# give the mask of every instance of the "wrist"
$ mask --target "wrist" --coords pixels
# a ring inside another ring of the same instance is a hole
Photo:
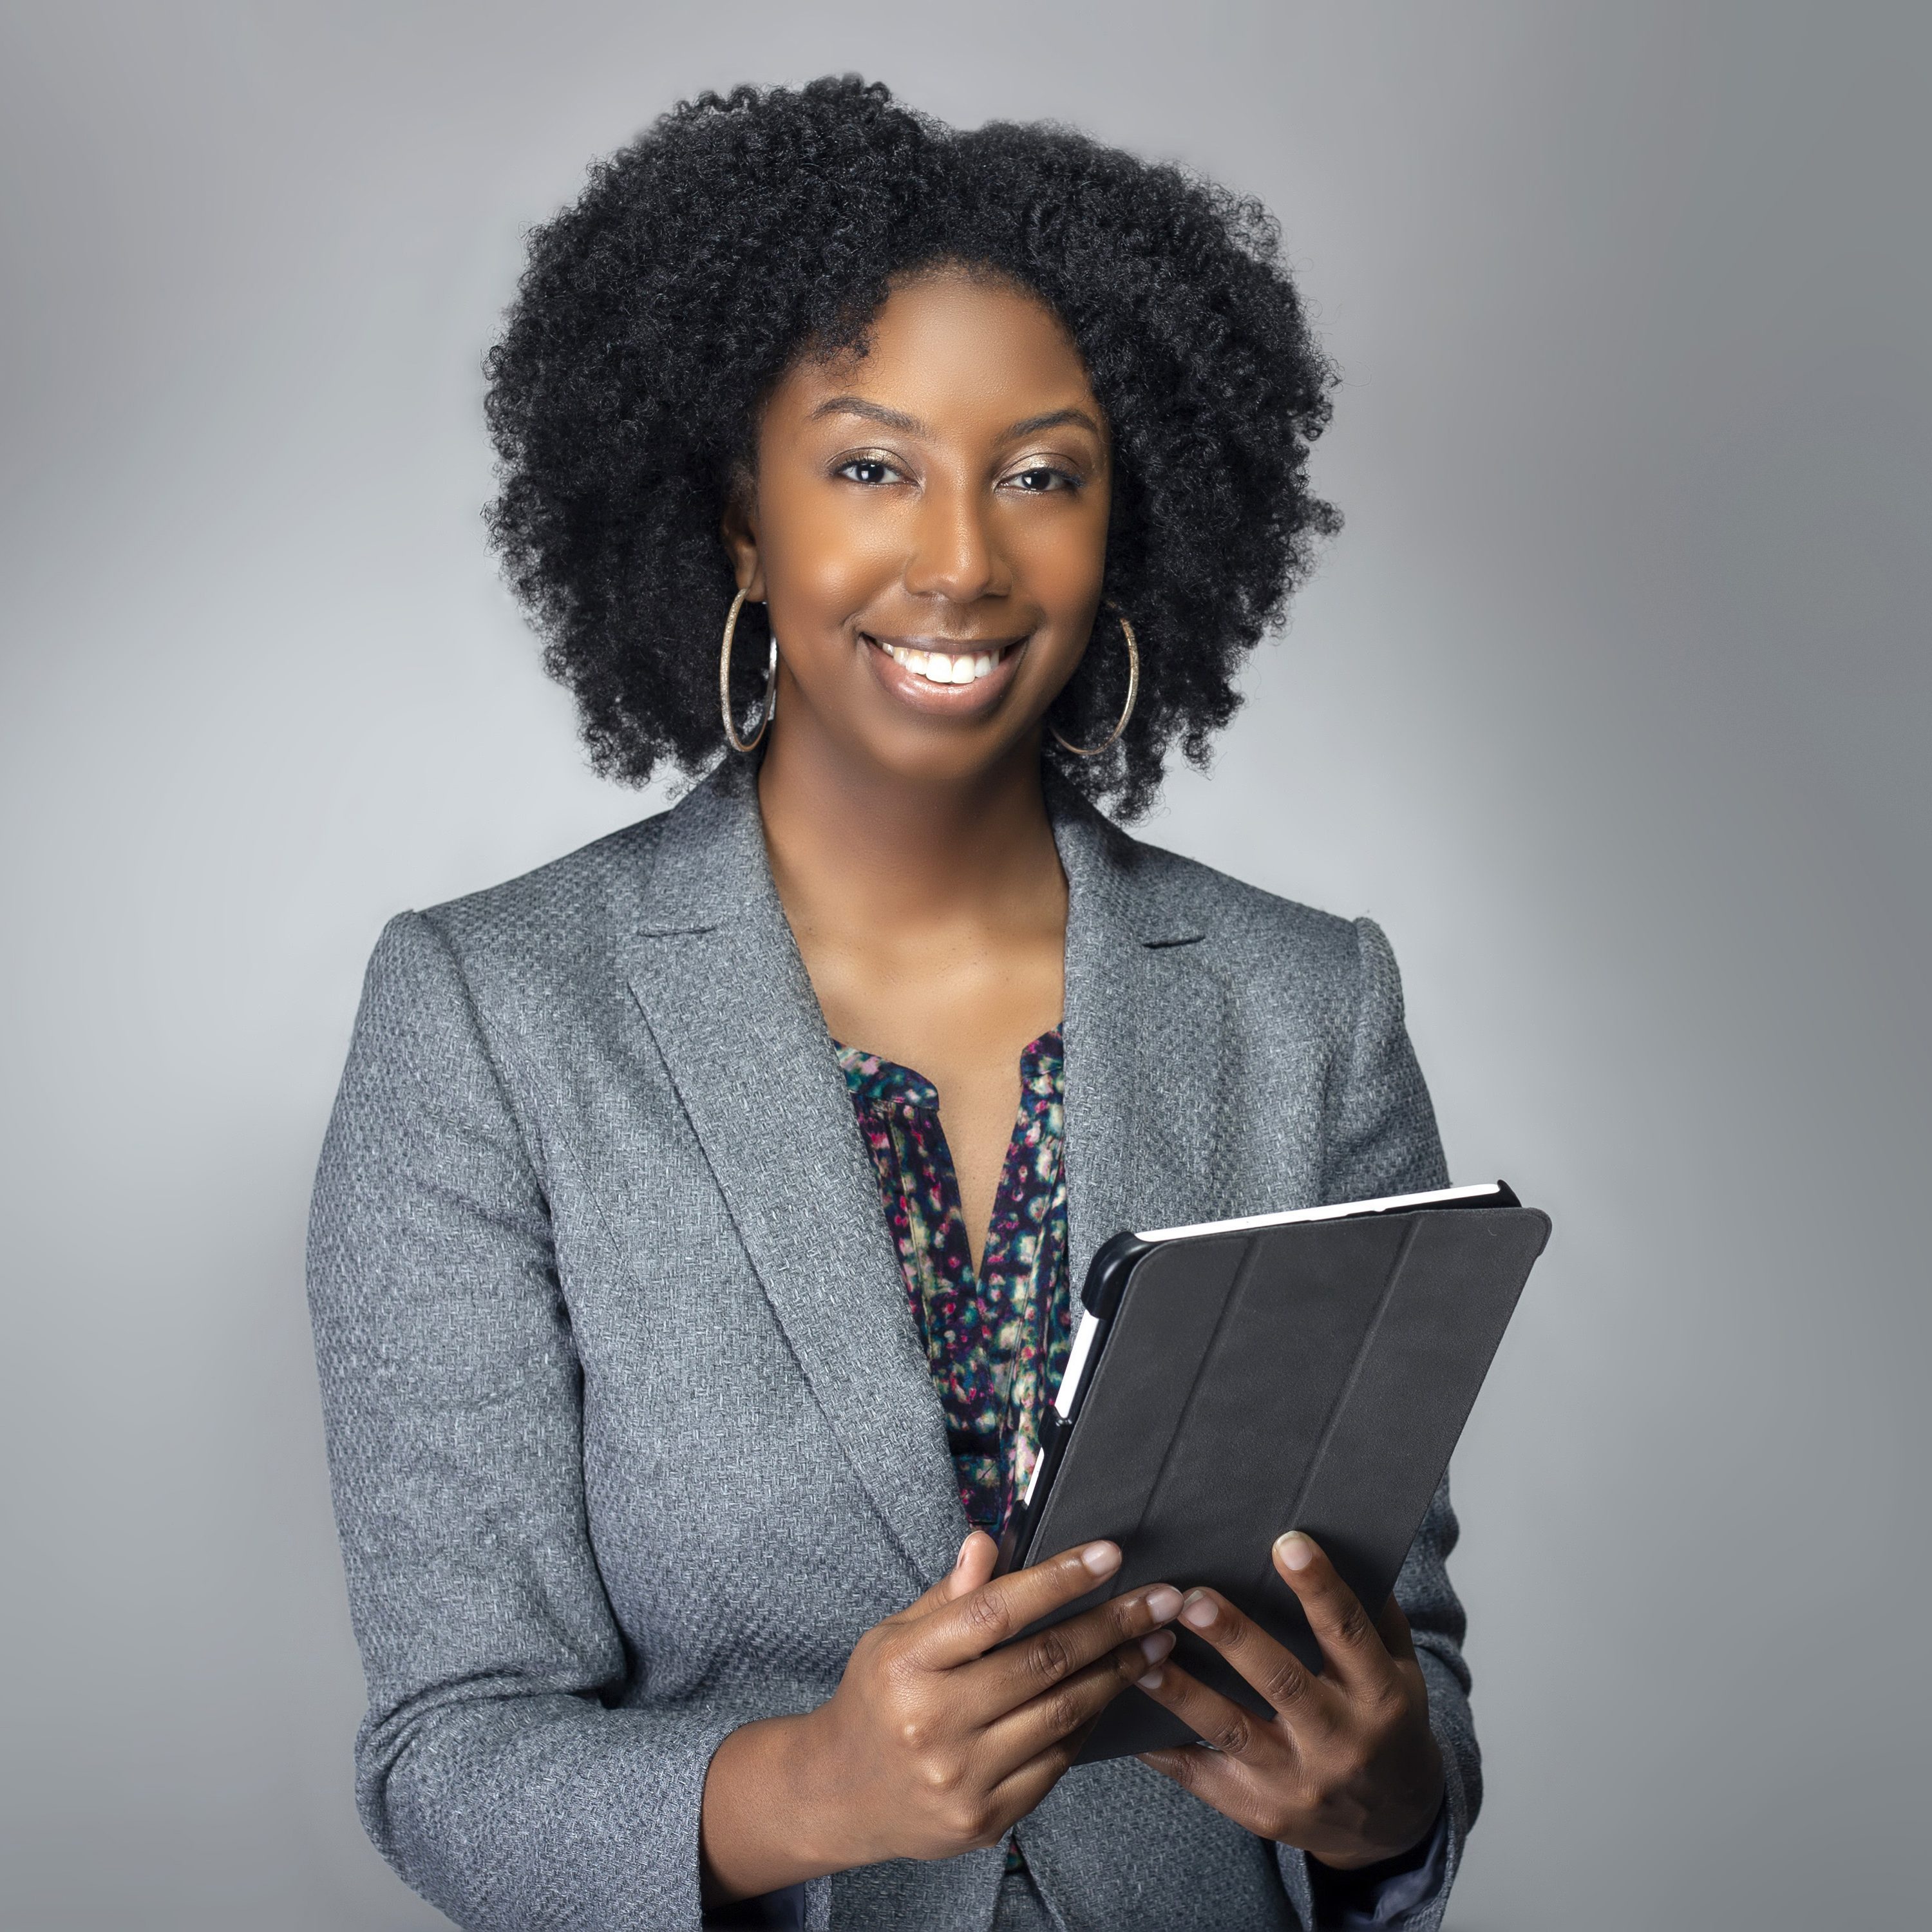
[[[841,1747],[836,1712],[830,1702],[784,1721],[787,1728],[780,1744],[784,1756],[783,1784],[793,1811],[792,1838],[797,1856],[810,1864],[814,1876],[874,1862],[885,1854],[866,1840],[863,1810],[849,1790],[850,1754]]]
[[[842,1868],[842,1846],[818,1767],[813,1713],[754,1720],[728,1734],[712,1756],[703,1792],[700,1829],[703,1892],[707,1905],[756,1897]]]
[[[1433,1736],[1430,1736],[1426,1778],[1412,1786],[1400,1802],[1390,1806],[1378,1821],[1384,1828],[1354,1847],[1336,1847],[1323,1854],[1309,1853],[1311,1860],[1336,1873],[1357,1875],[1397,1873],[1424,1862],[1438,1833],[1448,1800],[1446,1768]]]
[[[1378,1846],[1367,1846],[1358,1852],[1332,1851],[1328,1854],[1306,1853],[1310,1863],[1352,1880],[1372,1880],[1401,1874],[1426,1862],[1442,1828],[1447,1799],[1446,1789],[1426,1814],[1426,1822],[1411,1837],[1399,1834],[1393,1849],[1386,1837]]]

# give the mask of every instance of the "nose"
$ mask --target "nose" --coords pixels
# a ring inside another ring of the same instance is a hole
[[[911,594],[968,603],[990,595],[1002,595],[1010,586],[1008,573],[989,522],[990,506],[980,490],[955,482],[932,481],[921,494],[913,548],[903,576],[906,588]]]

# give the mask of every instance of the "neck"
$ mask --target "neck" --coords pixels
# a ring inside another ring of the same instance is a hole
[[[1042,893],[1064,904],[1064,884],[1043,796],[1037,741],[1021,744],[999,766],[962,781],[922,782],[832,757],[817,757],[776,728],[758,778],[759,803],[773,877],[789,915],[815,926],[886,921],[933,927],[1006,922],[1018,905],[1037,904]]]

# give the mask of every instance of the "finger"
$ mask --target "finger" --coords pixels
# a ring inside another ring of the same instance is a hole
[[[1024,1818],[1036,1808],[1076,1760],[1092,1726],[1088,1725],[1012,1770],[989,1792],[988,1802],[998,1815],[1016,1820]]]
[[[982,1655],[1042,1617],[1088,1594],[1118,1570],[1121,1559],[1118,1545],[1100,1540],[1078,1546],[1035,1565],[982,1584],[925,1616],[908,1653],[912,1661],[928,1669],[950,1669]]]
[[[1159,1631],[1120,1647],[999,1719],[984,1732],[977,1754],[979,1768],[997,1790],[1042,1772],[1049,1786],[1077,1757],[1098,1718],[1114,1697],[1168,1654],[1174,1642],[1171,1632]]]
[[[955,1706],[972,1723],[987,1725],[1124,1646],[1130,1646],[1172,1621],[1182,1606],[1182,1594],[1170,1585],[1158,1584],[1124,1594],[1073,1618],[1028,1636],[958,1669]]]
[[[1376,1621],[1376,1628],[1390,1657],[1398,1663],[1415,1661],[1416,1654],[1412,1635],[1405,1614],[1391,1594]]]
[[[1385,1685],[1392,1674],[1392,1662],[1375,1625],[1354,1593],[1342,1580],[1317,1544],[1304,1533],[1295,1530],[1278,1538],[1272,1551],[1276,1569],[1298,1598],[1328,1666],[1340,1681],[1354,1688]]]
[[[956,1599],[987,1580],[997,1560],[998,1546],[992,1538],[982,1531],[974,1530],[962,1541],[954,1564],[946,1574],[904,1609],[882,1622],[895,1624],[918,1618]]]
[[[1331,1728],[1334,1722],[1333,1694],[1282,1645],[1216,1592],[1198,1588],[1187,1594],[1178,1621],[1210,1646],[1291,1725],[1306,1733]]]
[[[1245,1822],[1244,1814],[1249,1808],[1250,1784],[1234,1760],[1203,1744],[1166,1748],[1138,1754],[1138,1760],[1237,1822]]]
[[[1000,1807],[1019,1819],[1031,1810],[1082,1753],[1108,1704],[1172,1650],[1175,1642],[1171,1630],[1155,1630],[1138,1641],[1124,1646],[1007,1717],[982,1738],[979,1763],[995,1780],[992,1792]]]
[[[1293,1738],[1283,1726],[1259,1716],[1203,1684],[1185,1670],[1170,1663],[1155,1663],[1133,1681],[1151,1700],[1180,1718],[1204,1742],[1229,1761],[1239,1762],[1280,1750],[1293,1750]],[[1178,1776],[1174,1770],[1157,1763],[1154,1768]]]
[[[998,1544],[986,1531],[976,1529],[970,1532],[962,1544],[954,1568],[941,1585],[951,1601],[985,1584],[992,1576],[998,1557]]]

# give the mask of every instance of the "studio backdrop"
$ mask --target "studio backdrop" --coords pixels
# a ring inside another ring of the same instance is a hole
[[[1897,1925],[1924,1922],[1928,1420],[1932,1334],[1920,1216],[1928,1157],[1932,422],[1924,197],[1932,15],[1906,4],[410,4],[16,0],[0,14],[0,820],[6,1711],[0,1921],[14,1932],[399,1932],[436,1924],[362,1840],[349,1784],[360,1690],[328,1506],[301,1275],[308,1187],[368,949],[386,916],[500,880],[662,806],[596,782],[486,550],[481,360],[518,272],[521,233],[574,193],[586,163],[698,88],[858,69],[952,122],[1048,116],[1203,170],[1269,203],[1342,380],[1316,478],[1347,518],[1282,638],[1258,652],[1211,775],[1178,772],[1141,835],[1390,933],[1456,1178],[1508,1177],[1557,1225],[1455,1464],[1486,1804],[1450,1913],[1452,1932]]]

